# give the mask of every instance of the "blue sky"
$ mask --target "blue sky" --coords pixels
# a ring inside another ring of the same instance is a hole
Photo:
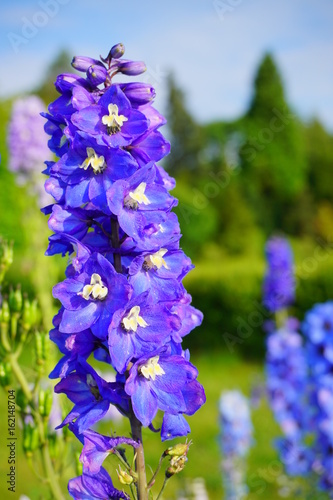
[[[154,84],[158,93],[157,106],[165,110],[166,100],[165,82],[168,71],[172,70],[182,88],[186,91],[188,106],[198,120],[204,122],[216,119],[233,119],[244,112],[251,96],[251,86],[257,65],[265,51],[273,52],[284,79],[288,101],[305,120],[316,114],[333,132],[333,0],[168,0],[164,2],[149,0],[127,0],[123,2],[112,0],[1,0],[0,13],[0,55],[2,63],[0,78],[0,97],[29,90],[41,80],[47,66],[62,47],[74,54],[95,56],[107,53],[111,45],[120,41],[126,45],[126,57],[143,60],[147,63],[148,71],[144,79]],[[42,5],[52,8],[48,15],[42,10]]]

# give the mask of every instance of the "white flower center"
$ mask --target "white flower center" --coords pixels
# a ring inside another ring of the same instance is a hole
[[[92,168],[95,174],[100,173],[106,168],[106,164],[104,156],[98,156],[93,148],[89,147],[88,146],[86,150],[87,154],[87,157],[81,165],[80,168],[82,168],[86,170],[90,167]]]
[[[149,255],[145,258],[145,266],[149,269],[153,268],[151,267],[157,267],[155,268],[159,269],[162,267],[166,268],[164,269],[169,269],[169,268],[163,257],[167,252],[167,249],[161,248],[161,249],[153,254]]]
[[[109,104],[108,107],[109,115],[104,115],[102,118],[102,123],[107,126],[108,133],[111,135],[116,133],[120,131],[122,126],[124,122],[128,121],[128,118],[123,115],[119,115],[118,112],[118,106],[115,104]]]
[[[89,285],[85,285],[82,292],[80,292],[77,294],[81,296],[85,299],[88,300],[92,297],[93,299],[104,300],[108,293],[108,289],[102,282],[100,275],[96,273],[94,273],[91,277],[91,281]]]
[[[122,323],[124,327],[127,331],[132,331],[136,332],[137,330],[138,325],[142,327],[143,328],[147,328],[145,327],[149,326],[144,319],[140,316],[139,317],[140,310],[140,306],[136,306],[132,307],[129,313],[126,317],[123,318]]]
[[[130,208],[137,208],[137,205],[140,204],[148,205],[151,203],[150,201],[145,194],[146,187],[146,183],[143,182],[139,184],[139,185],[134,191],[130,191],[128,195],[126,197],[124,201],[125,206],[129,207]]]
[[[163,368],[159,365],[158,360],[159,362],[159,356],[157,356],[150,358],[145,364],[140,366],[139,371],[146,379],[151,380],[149,379],[155,380],[156,376],[161,376],[165,374]]]

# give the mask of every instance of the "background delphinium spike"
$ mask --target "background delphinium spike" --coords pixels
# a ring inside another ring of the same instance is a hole
[[[47,137],[44,130],[44,120],[39,114],[46,111],[44,103],[38,96],[31,95],[14,100],[11,116],[8,128],[7,140],[9,152],[9,159],[8,168],[16,175],[16,179],[19,184],[28,185],[28,188],[39,198],[39,202],[41,207],[52,200],[45,193],[41,172],[45,159],[52,159],[46,143]]]
[[[319,487],[333,496],[333,354],[333,300],[322,304],[316,304],[306,315],[302,326],[302,330],[306,338],[306,349],[308,362],[310,373],[310,400],[313,410],[312,421],[312,428],[315,437],[314,448],[315,459],[313,463],[313,469],[319,476]]]
[[[279,424],[283,434],[276,442],[280,457],[290,475],[307,475],[311,469],[311,450],[305,445],[305,439],[308,431],[309,421],[307,406],[307,365],[302,336],[297,332],[299,325],[296,319],[288,317],[288,307],[295,301],[295,288],[294,263],[292,250],[287,240],[281,237],[274,237],[267,241],[265,249],[267,264],[263,287],[263,303],[268,310],[275,315],[275,320],[267,322],[266,327],[268,334],[266,342],[266,356],[265,365],[267,393],[270,405],[276,420]]]
[[[47,264],[43,253],[47,240],[47,232],[40,208],[52,202],[52,197],[46,193],[43,185],[44,179],[41,170],[43,169],[45,160],[51,160],[53,156],[49,150],[46,142],[48,137],[44,130],[45,121],[41,115],[46,109],[45,105],[39,97],[34,95],[30,95],[14,100],[7,135],[9,157],[8,168],[14,174],[17,184],[25,186],[27,193],[27,205],[24,212],[22,222],[22,229],[26,243],[25,250],[24,269],[26,273],[31,272],[36,294],[43,313],[42,317],[44,328],[48,329],[54,313],[53,305],[49,292],[49,287],[59,273],[58,265],[51,266]]]
[[[179,247],[180,229],[176,215],[171,211],[178,201],[168,193],[175,185],[175,181],[156,163],[169,153],[170,146],[159,130],[166,119],[151,105],[156,93],[149,84],[112,82],[116,75],[137,75],[146,69],[143,63],[123,60],[124,46],[117,43],[101,61],[84,56],[74,57],[72,64],[81,74],[61,74],[54,83],[61,96],[48,107],[45,130],[50,136],[49,147],[60,159],[55,162],[48,162],[46,172],[50,176],[44,185],[57,202],[44,210],[50,215],[49,226],[55,233],[50,239],[47,254],[71,255],[65,280],[54,287],[53,295],[62,305],[49,335],[64,355],[50,375],[62,378],[54,390],[65,393],[75,405],[59,427],[67,425],[83,444],[83,473],[69,482],[69,491],[73,498],[127,498],[127,494],[115,489],[110,477],[101,466],[111,449],[106,437],[93,432],[90,427],[104,417],[110,405],[114,405],[130,422],[132,440],[124,441],[135,450],[136,471],[122,456],[122,470],[127,463],[130,468],[126,473],[118,472],[122,485],[127,484],[133,497],[145,500],[155,484],[155,474],[147,486],[141,428],[151,426],[158,410],[164,412],[160,436],[164,440],[187,435],[191,430],[183,415],[192,415],[205,401],[204,389],[197,381],[198,370],[189,362],[189,352],[182,349],[182,338],[202,322],[202,314],[191,306],[191,298],[180,281],[193,267],[190,260]],[[97,360],[113,367],[117,374],[115,382],[108,382],[93,369],[90,362],[92,352]],[[172,457],[166,469],[163,488],[171,476],[181,471],[187,459],[187,452],[182,456]],[[99,452],[102,458],[98,467],[90,467],[86,456]]]
[[[246,457],[253,442],[253,429],[251,420],[250,407],[248,399],[236,390],[222,392],[219,404],[220,434],[220,444],[222,455],[222,466],[224,497],[227,500],[240,500],[245,498],[248,492],[248,488],[246,484]]]

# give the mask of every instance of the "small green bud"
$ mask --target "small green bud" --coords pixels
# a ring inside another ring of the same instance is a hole
[[[16,401],[17,405],[22,409],[23,412],[26,408],[28,403],[28,401],[22,389],[20,387],[16,392]]]
[[[35,337],[35,353],[36,357],[37,365],[42,365],[44,360],[43,359],[43,341],[42,334],[39,332],[35,332],[34,339]]]
[[[4,362],[0,362],[0,385],[3,387],[5,387],[9,385],[11,380],[11,372],[12,372],[10,363]]]
[[[21,312],[22,308],[23,300],[22,296],[21,287],[19,284],[15,290],[11,289],[9,295],[9,302],[10,310],[13,312],[17,312],[15,313]]]
[[[38,406],[39,414],[42,416],[46,415],[45,414],[45,391],[42,389],[40,389],[38,396]]]
[[[1,240],[0,241],[0,266],[6,269],[13,263],[13,242],[8,243],[7,241]]]
[[[2,303],[1,314],[1,319],[0,317],[1,323],[8,324],[9,324],[10,320],[10,311],[8,301],[7,299],[4,299]]]
[[[22,325],[22,326],[25,331],[29,331],[31,327],[32,323],[31,318],[31,305],[29,300],[26,296],[24,299],[23,306]]]
[[[184,468],[187,461],[187,459],[186,455],[184,455],[179,457],[175,456],[171,458],[170,464],[165,473],[166,477],[169,478],[176,474],[180,473]]]
[[[179,457],[183,455],[187,455],[189,448],[192,443],[192,441],[188,442],[190,443],[179,443],[172,447],[169,447],[166,451],[165,449],[164,455],[177,456]]]
[[[49,416],[51,412],[52,408],[53,400],[53,392],[50,388],[48,389],[47,390],[45,396],[45,416]]]
[[[25,453],[27,456],[31,456],[33,452],[34,451],[38,448],[39,444],[39,436],[38,429],[31,423],[27,423],[29,424],[24,424],[23,433],[23,449]]]
[[[119,470],[120,471],[116,470],[120,483],[124,485],[130,485],[137,480],[137,475],[134,471],[130,471],[130,473],[124,470],[123,471],[119,465]]]
[[[31,321],[31,326],[37,326],[38,320],[38,303],[36,299],[34,299],[31,304],[30,307],[30,311],[31,317],[30,315]]]

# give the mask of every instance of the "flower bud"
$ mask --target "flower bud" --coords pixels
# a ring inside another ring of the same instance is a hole
[[[118,65],[118,72],[122,73],[122,74],[130,76],[136,76],[141,74],[145,72],[147,68],[146,67],[145,63],[141,61],[120,61]]]
[[[132,473],[128,473],[127,471],[121,469],[120,465],[119,467],[119,471],[117,470],[116,470],[118,477],[119,481],[124,485],[131,485],[137,478],[137,474],[133,471],[130,472]]]
[[[9,243],[6,241],[0,240],[0,267],[4,269],[2,270],[7,270],[7,269],[13,262],[13,242]]]
[[[25,295],[23,305],[22,324],[22,326],[25,331],[29,331],[31,327],[31,304],[28,298]]]
[[[9,302],[10,310],[13,312],[20,312],[22,308],[23,299],[22,298],[21,286],[19,284],[16,289],[17,290],[11,290],[9,294]]]
[[[30,310],[31,326],[37,326],[39,313],[38,304],[36,299],[34,299],[31,304],[30,306]]]
[[[11,367],[10,363],[0,362],[0,385],[3,387],[5,387],[9,385],[11,380]]]
[[[28,424],[24,424],[23,433],[23,449],[25,453],[27,456],[31,456],[34,451],[38,448],[39,444],[39,435],[38,430],[33,424],[29,422]]]
[[[43,356],[43,341],[42,334],[39,332],[35,332],[35,353],[37,364],[37,365],[41,365],[44,363]]]
[[[118,43],[112,47],[109,54],[112,59],[118,59],[122,57],[124,55],[125,51],[125,47],[122,43]]]
[[[150,102],[155,98],[156,94],[155,89],[150,85],[146,83],[135,82],[131,83],[125,84],[121,86],[121,90],[125,93],[126,97],[130,100],[132,104],[138,106],[146,104]]]
[[[78,71],[82,72],[86,72],[91,65],[97,64],[103,66],[101,62],[92,58],[84,56],[75,56],[72,60],[72,61],[71,65]]]
[[[171,462],[170,460],[170,465],[166,471],[166,477],[169,478],[173,476],[175,474],[177,474],[183,470],[187,461],[187,457],[184,455],[185,456],[177,457],[172,457]]]
[[[2,305],[0,317],[0,322],[8,325],[10,321],[10,311],[8,302],[5,298],[2,303]]]
[[[166,455],[174,456],[179,457],[183,455],[187,455],[189,448],[192,443],[192,441],[188,442],[190,443],[179,443],[172,447],[170,447],[163,453]]]
[[[106,79],[108,75],[108,73],[105,67],[101,65],[93,64],[88,68],[87,72],[87,76],[91,83],[96,86],[104,82],[105,82]]]
[[[28,401],[26,396],[21,388],[19,388],[16,392],[16,402],[17,404],[23,412],[24,412],[28,404]]]

